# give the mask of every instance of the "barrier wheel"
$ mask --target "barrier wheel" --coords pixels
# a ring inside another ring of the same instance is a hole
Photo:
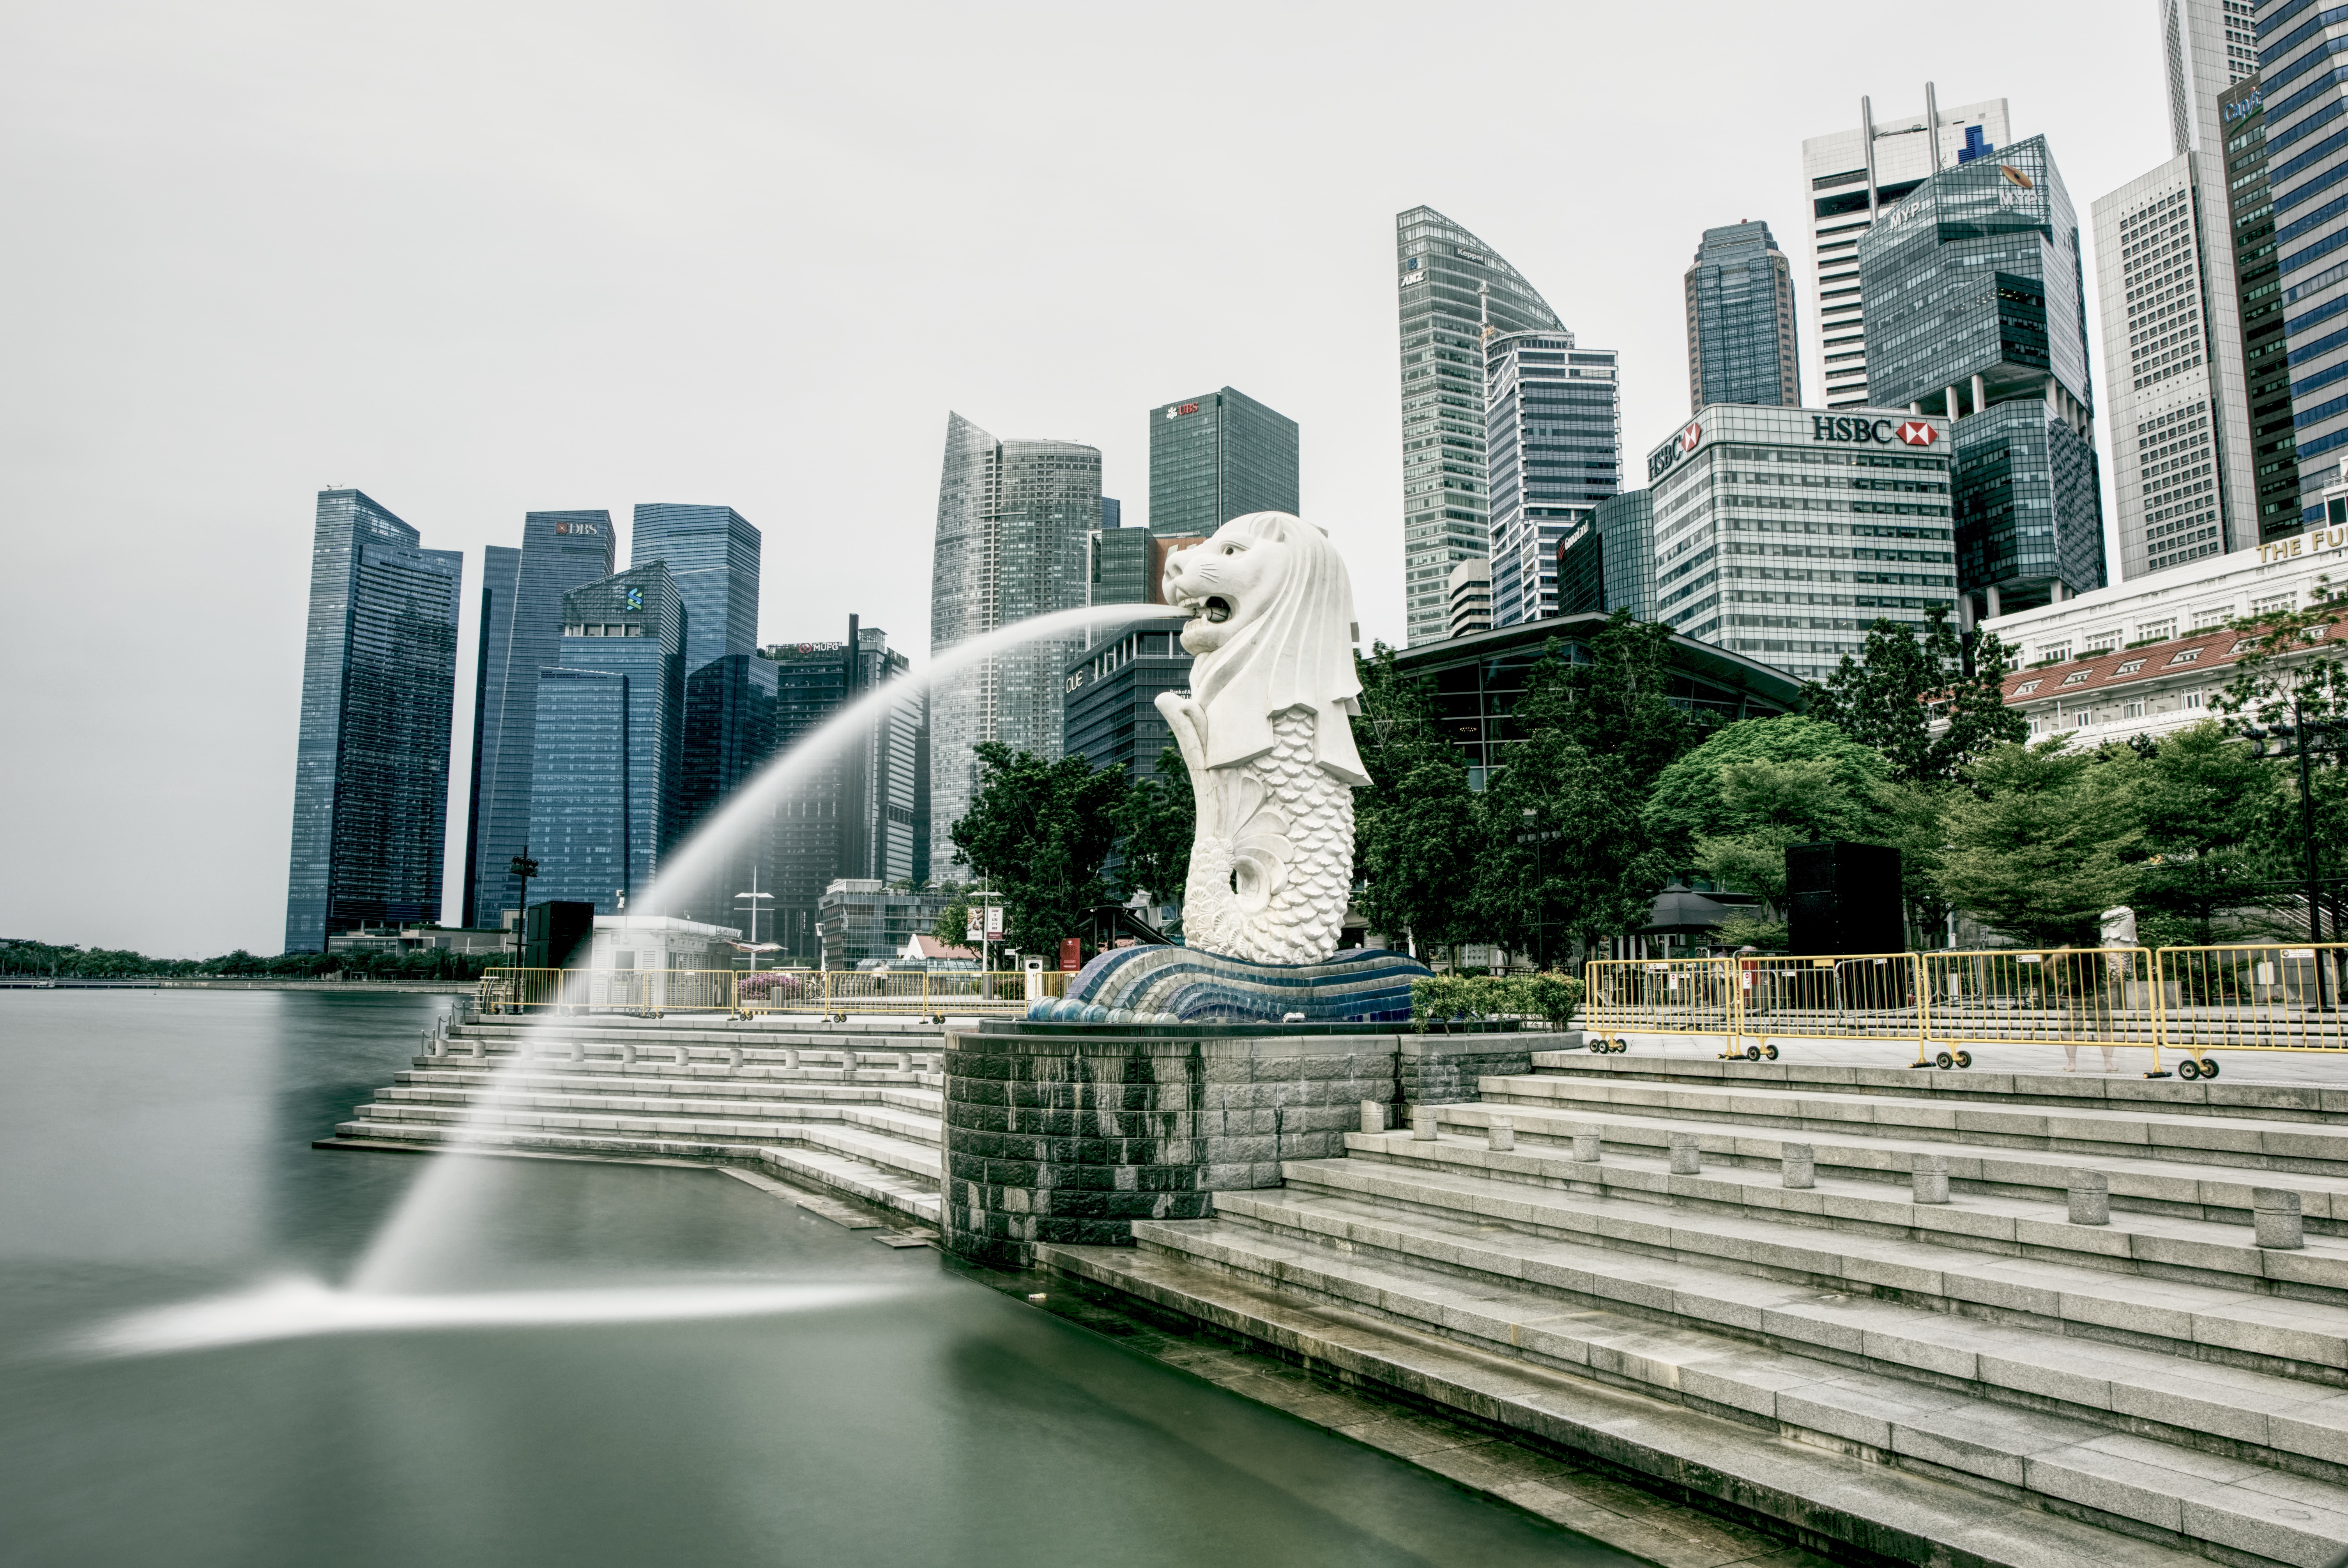
[[[2189,1056],[2180,1061],[2177,1069],[2177,1077],[2188,1081],[2199,1080],[2202,1075],[2202,1070],[2198,1061]]]
[[[1946,1071],[1952,1069],[1954,1063],[1952,1054],[1946,1050],[1941,1050],[1933,1060],[1933,1065],[1940,1070]]]
[[[1746,1046],[1744,1054],[1746,1060],[1756,1062],[1762,1060],[1762,1050],[1758,1044]]]
[[[2204,1078],[2214,1079],[2219,1076],[2219,1065],[2216,1058],[2199,1058],[2199,1065]]]
[[[1778,1048],[1773,1043],[1763,1045],[1763,1054],[1767,1060],[1774,1061],[1777,1060],[1779,1055]]]
[[[1955,1066],[1960,1069],[1969,1069],[1972,1064],[1972,1060],[1969,1052],[1962,1050],[1955,1052],[1953,1058]]]

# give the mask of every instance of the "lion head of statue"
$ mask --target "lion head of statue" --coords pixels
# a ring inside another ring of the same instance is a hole
[[[1191,617],[1181,633],[1182,646],[1196,656],[1191,693],[1204,712],[1208,766],[1238,766],[1272,749],[1272,717],[1301,705],[1314,711],[1320,764],[1352,785],[1367,784],[1349,727],[1360,689],[1352,656],[1354,606],[1344,563],[1322,530],[1287,513],[1261,512],[1232,518],[1210,538],[1169,556],[1162,584],[1166,601]]]

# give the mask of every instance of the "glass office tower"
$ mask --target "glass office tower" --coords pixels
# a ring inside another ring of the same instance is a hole
[[[687,673],[719,657],[756,652],[762,535],[729,507],[678,504],[640,504],[634,507],[630,559],[632,567],[659,561],[666,565],[686,612],[691,633],[684,652]]]
[[[776,893],[774,935],[788,962],[814,963],[823,957],[818,913],[825,887],[840,877],[918,882],[929,879],[928,698],[924,688],[910,681],[908,658],[889,648],[884,630],[862,628],[850,616],[848,640],[770,645],[761,654],[777,677],[776,750],[786,753],[849,704],[888,684],[902,688],[896,701],[883,702],[842,744],[808,756],[775,802],[767,835],[766,885]]]
[[[557,665],[538,671],[530,843],[541,871],[529,890],[530,901],[572,900],[592,903],[598,914],[614,914],[653,880],[675,833],[680,774],[687,613],[665,565],[655,560],[566,594]]]
[[[1430,208],[1419,207],[1396,215],[1404,476],[1406,641],[1411,646],[1448,638],[1451,570],[1460,560],[1490,556],[1492,545],[1486,452],[1484,330],[1563,332],[1563,323],[1519,273],[1476,236]]]
[[[376,924],[440,918],[448,761],[462,562],[461,552],[421,549],[418,532],[357,489],[322,490],[317,497],[299,726],[284,950],[324,951],[328,934]]]
[[[2256,536],[2262,544],[2291,536],[2301,523],[2300,491],[2286,337],[2286,313],[2280,285],[2272,189],[2269,179],[2262,77],[2254,73],[2241,81],[2219,104],[2223,158],[2238,293],[2239,324]]]
[[[529,830],[538,671],[558,661],[565,594],[610,576],[616,567],[615,533],[608,510],[589,509],[528,512],[520,550],[490,546],[477,681],[472,805],[465,873],[464,921],[469,927],[499,925],[504,910],[519,908],[520,883],[510,871],[510,861],[523,851]]]
[[[1559,544],[1586,524],[1597,503],[1619,489],[1621,471],[1619,395],[1613,353],[1578,350],[1569,331],[1494,333],[1485,348],[1487,462],[1491,538],[1490,606],[1493,627],[1559,614],[1556,562]]]
[[[1653,523],[1651,492],[1643,489],[1623,492],[1598,504],[1588,528],[1562,541],[1559,553],[1560,614],[1626,610],[1641,620],[1656,619]]]
[[[1814,272],[1814,339],[1820,346],[1816,398],[1831,409],[1852,409],[1890,400],[1870,394],[1858,250],[1860,237],[1931,173],[1991,154],[2011,138],[2006,102],[1998,98],[1909,116],[1876,117],[1869,98],[1861,97],[1857,128],[1803,140],[1802,149]]]
[[[1692,411],[1711,403],[1799,405],[1798,364],[1789,262],[1764,221],[1745,220],[1734,225],[1706,229],[1684,283]]]
[[[1929,177],[1875,224],[1858,243],[1871,384],[1879,408],[1908,405],[1944,430],[1952,440],[1961,620],[1970,614],[1993,616],[2103,586],[2105,580],[2100,490],[2087,362],[2084,276],[2075,217],[2044,138],[2030,138]]]
[[[1085,606],[1088,589],[1088,540],[1101,519],[1099,449],[1073,443],[1044,440],[1000,441],[956,413],[949,415],[933,549],[931,648],[933,659],[973,638],[1039,615]],[[941,881],[956,876],[950,831],[975,797],[977,770],[974,745],[990,740],[1056,759],[1063,738],[1064,668],[1084,640],[1069,633],[1009,648],[936,682],[932,689],[932,872]]]
[[[2320,8],[2300,0],[2265,0],[2256,8],[2267,180],[2271,192],[2279,290],[2291,376],[2301,521],[2322,521],[2322,492],[2340,482],[2348,445],[2348,136],[2341,135],[2338,123],[2348,111],[2348,73],[2334,67],[2342,51],[2348,51],[2348,7]]]
[[[759,772],[775,750],[777,687],[775,665],[755,654],[731,654],[710,661],[685,676],[675,825],[671,844],[681,846]],[[753,872],[765,878],[768,836],[763,825],[754,829],[727,828],[726,854],[692,886],[664,888],[662,911],[749,931],[751,902],[734,897],[753,887]],[[757,925],[761,940],[774,928],[764,916]],[[763,901],[758,907],[771,915],[774,904]],[[771,891],[763,879],[757,884],[759,891]]]
[[[1951,439],[1944,422],[1886,408],[1840,412],[1714,405],[1648,456],[1656,617],[1686,635],[1765,662],[1803,681],[1825,681],[1845,655],[1860,656],[1869,625],[1886,618],[1922,629],[1933,606],[1956,607],[1957,569],[1951,503]],[[1626,499],[1617,513],[1627,544],[1644,520]]]
[[[1214,392],[1154,407],[1149,415],[1150,478],[1148,528],[1159,536],[1206,536],[1232,518],[1266,510],[1296,514],[1299,509],[1299,430],[1295,422],[1228,386]]]

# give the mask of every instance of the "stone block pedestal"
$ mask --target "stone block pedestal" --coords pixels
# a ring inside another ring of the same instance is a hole
[[[1002,1266],[1026,1266],[1035,1244],[1130,1245],[1133,1220],[1200,1218],[1211,1212],[1211,1192],[1280,1185],[1282,1161],[1343,1157],[1345,1133],[1360,1129],[1363,1102],[1427,1103],[1473,1100],[1476,1072],[1524,1072],[1544,1036],[1504,1034],[1420,1036],[1358,1025],[1091,1025],[997,1021],[945,1036],[943,1214],[946,1245],[956,1254]]]

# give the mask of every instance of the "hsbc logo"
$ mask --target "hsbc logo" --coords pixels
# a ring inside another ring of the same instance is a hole
[[[1704,433],[1700,424],[1690,423],[1675,437],[1650,456],[1648,472],[1651,482],[1673,466],[1684,456],[1692,454],[1701,443]]]
[[[1851,442],[1879,445],[1904,444],[1913,446],[1931,446],[1938,438],[1937,427],[1922,419],[1896,420],[1813,415],[1813,442]]]

